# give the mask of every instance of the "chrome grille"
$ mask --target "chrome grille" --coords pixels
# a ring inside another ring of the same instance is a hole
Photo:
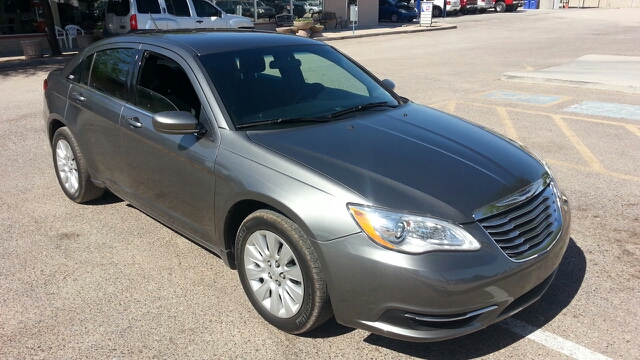
[[[556,189],[551,181],[543,189],[518,203],[488,217],[481,219],[479,223],[509,258],[518,261],[526,260],[533,257],[550,248],[558,237],[561,229],[561,213],[557,202]]]

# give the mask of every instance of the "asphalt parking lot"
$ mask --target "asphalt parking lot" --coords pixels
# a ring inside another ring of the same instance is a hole
[[[275,358],[288,359],[479,359],[639,359],[638,334],[640,325],[640,95],[618,91],[502,80],[505,72],[535,71],[568,63],[586,55],[640,56],[640,9],[573,9],[476,15],[438,20],[457,25],[455,30],[381,36],[330,42],[382,78],[392,78],[399,94],[469,120],[518,140],[542,156],[550,165],[571,203],[573,215],[572,239],[557,276],[546,294],[537,302],[509,319],[467,336],[437,343],[416,344],[392,340],[341,326],[332,320],[305,336],[292,336],[273,329],[257,315],[244,295],[235,271],[226,268],[221,260],[112,195],[89,205],[78,205],[68,200],[59,188],[53,170],[42,119],[42,82],[50,65],[0,72],[0,150],[0,273],[0,358],[200,358],[223,359]]]

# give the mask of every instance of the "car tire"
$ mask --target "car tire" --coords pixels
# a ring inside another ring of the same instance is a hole
[[[99,198],[104,192],[104,188],[99,187],[92,182],[83,156],[75,139],[70,130],[66,127],[61,127],[54,134],[52,142],[52,152],[55,171],[59,183],[63,191],[68,198],[77,203],[82,203]]]
[[[496,2],[494,7],[496,12],[499,13],[500,13],[504,12],[506,8],[506,4],[503,2]]]
[[[434,6],[432,12],[432,17],[442,17],[442,9],[440,7],[436,6]]]
[[[246,294],[256,311],[270,324],[283,331],[293,334],[299,334],[309,331],[329,319],[333,315],[326,284],[319,260],[308,238],[295,223],[281,214],[268,210],[258,210],[247,217],[241,225],[237,233],[235,254],[240,280]]]
[[[400,17],[396,14],[392,14],[390,18],[391,22],[398,22],[399,18]]]

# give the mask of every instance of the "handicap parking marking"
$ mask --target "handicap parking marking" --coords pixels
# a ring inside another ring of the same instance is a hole
[[[640,106],[624,104],[611,103],[591,101],[586,101],[571,106],[563,110],[565,111],[590,115],[603,116],[636,120],[640,120]]]
[[[526,93],[502,90],[485,93],[478,95],[481,97],[496,100],[500,100],[528,104],[547,106],[553,105],[565,101],[569,99],[569,97],[540,94],[530,94]]]

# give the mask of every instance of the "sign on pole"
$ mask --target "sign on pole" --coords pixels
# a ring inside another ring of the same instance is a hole
[[[431,26],[432,24],[432,18],[433,2],[431,1],[422,1],[418,4],[420,4],[420,26],[425,25]]]

